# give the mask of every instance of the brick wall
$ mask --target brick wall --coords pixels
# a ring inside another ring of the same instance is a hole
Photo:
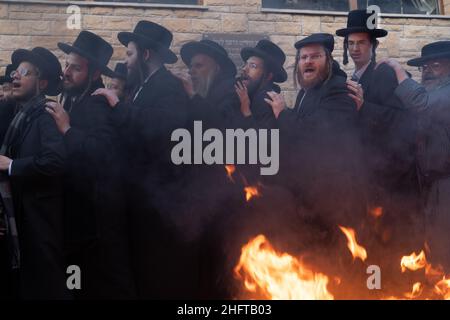
[[[293,47],[294,42],[314,32],[332,32],[346,25],[346,17],[337,15],[309,15],[303,14],[261,13],[261,0],[203,0],[209,10],[189,9],[101,6],[81,6],[82,20],[82,28],[90,30],[100,35],[112,44],[115,50],[111,67],[124,57],[125,49],[117,40],[117,32],[131,30],[139,20],[146,19],[162,24],[174,33],[173,49],[177,53],[183,44],[192,40],[199,40],[203,33],[223,32],[228,33],[262,33],[270,35],[271,40],[278,44],[285,52],[287,56],[286,68],[289,75],[289,81],[281,87],[285,90],[288,102],[293,103],[295,92],[292,85],[292,74],[295,51]],[[63,60],[63,55],[56,47],[57,41],[72,42],[80,30],[68,30],[65,23],[68,17],[66,5],[44,4],[0,3],[0,73],[9,61],[12,51],[17,48],[31,48],[37,46],[43,46],[52,50]],[[418,55],[423,45],[436,40],[450,40],[450,0],[443,0],[449,19],[417,18],[383,18],[381,25],[389,31],[389,36],[381,40],[378,57],[391,56],[403,62]],[[337,43],[334,56],[342,62],[342,40],[336,36]],[[181,59],[172,69],[185,69]],[[418,71],[408,68],[416,77]],[[346,70],[352,67],[350,63]]]

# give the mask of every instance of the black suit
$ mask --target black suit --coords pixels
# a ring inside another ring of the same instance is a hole
[[[35,105],[28,115],[11,145],[9,155],[13,159],[10,176],[15,210],[18,218],[18,228],[21,251],[21,266],[19,274],[19,293],[22,298],[29,299],[62,299],[71,297],[66,287],[66,268],[63,251],[63,215],[62,176],[64,168],[65,153],[62,141],[62,136],[58,131],[52,117],[45,111],[43,103]]]
[[[366,180],[365,171],[363,167],[361,147],[357,130],[357,112],[355,104],[348,95],[345,75],[335,64],[333,76],[329,80],[310,89],[300,91],[294,108],[280,112],[278,120],[282,145],[280,152],[280,159],[281,165],[280,174],[283,179],[282,183],[288,186],[296,198],[302,215],[308,221],[316,221],[322,226],[325,222],[327,234],[336,235],[337,224],[352,225],[356,227],[360,225],[365,215],[366,196],[365,187]],[[335,237],[328,237],[329,242]]]
[[[124,143],[124,150],[122,154],[124,168],[123,172],[127,187],[128,208],[130,216],[130,231],[132,252],[137,289],[140,298],[189,298],[193,296],[196,270],[189,266],[191,259],[191,244],[184,241],[183,236],[185,231],[183,209],[180,198],[184,185],[182,168],[174,166],[170,156],[172,146],[171,137],[173,130],[187,127],[187,112],[188,98],[181,82],[170,73],[165,67],[161,68],[148,78],[136,95],[132,103],[119,103],[114,109],[112,117],[114,123],[121,132],[121,139]]]
[[[64,136],[64,141],[68,154],[68,161],[67,170],[64,181],[66,224],[67,235],[66,242],[70,261],[79,265],[83,273],[82,282],[81,298],[131,298],[135,296],[129,258],[127,227],[127,219],[124,207],[123,190],[120,180],[120,168],[118,160],[118,134],[110,122],[111,109],[103,96],[91,96],[92,92],[103,86],[101,82],[96,82],[82,99],[74,100],[70,97],[65,98],[64,109],[69,113],[71,127]]]

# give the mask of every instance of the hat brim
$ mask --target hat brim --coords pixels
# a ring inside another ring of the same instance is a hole
[[[218,64],[222,67],[222,71],[234,77],[237,72],[236,67],[233,61],[227,56],[226,56],[214,48],[203,43],[199,42],[193,42],[185,44],[180,51],[180,55],[184,63],[188,66],[190,65],[192,59],[196,54],[203,53],[211,57],[216,60]]]
[[[407,65],[412,66],[421,66],[430,60],[442,58],[449,58],[450,60],[450,51],[445,51],[443,52],[442,52],[425,56],[412,59],[407,61]]]
[[[114,71],[113,71],[106,66],[99,63],[97,59],[84,51],[72,46],[65,43],[58,43],[58,48],[64,52],[66,54],[75,53],[87,59],[91,62],[100,70],[102,74],[108,77],[112,77],[114,75]]]
[[[252,56],[260,57],[266,62],[268,62],[272,72],[274,73],[274,77],[273,82],[282,83],[286,81],[288,77],[287,73],[281,64],[276,61],[269,55],[265,52],[256,48],[243,48],[241,51],[241,58],[245,61]]]
[[[155,49],[161,56],[166,64],[175,64],[178,60],[177,56],[170,49],[166,48],[157,42],[143,36],[130,32],[118,32],[118,38],[119,42],[125,46],[128,46],[129,42],[133,41],[141,44],[146,47]]]
[[[336,35],[341,37],[345,37],[353,33],[368,33],[376,38],[386,37],[388,33],[389,32],[383,29],[370,29],[363,27],[353,27],[351,28],[346,28],[340,29],[336,31]]]
[[[29,62],[39,68],[40,68],[47,63],[39,56],[31,51],[24,49],[19,49],[14,51],[11,57],[12,64],[17,67],[24,61]],[[58,95],[61,91],[61,78],[56,74],[50,74],[47,79],[48,83],[47,87],[44,92],[45,94],[50,96],[54,96]]]
[[[375,37],[375,38],[379,38],[384,37],[388,35],[388,31],[383,29],[370,29],[363,27],[352,27],[350,28],[346,28],[340,29],[336,31],[336,35],[341,37],[345,37],[353,33],[367,33]]]

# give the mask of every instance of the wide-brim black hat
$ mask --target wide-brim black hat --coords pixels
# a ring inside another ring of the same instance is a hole
[[[171,64],[177,62],[178,58],[170,49],[173,37],[172,33],[164,27],[158,24],[148,21],[143,20],[138,22],[133,32],[118,32],[118,40],[126,47],[130,41],[136,42],[145,48],[153,49],[163,58],[164,63]]]
[[[40,72],[40,79],[47,80],[48,82],[47,88],[42,92],[46,95],[55,96],[61,92],[62,86],[62,72],[61,65],[57,57],[47,49],[41,47],[37,47],[31,50],[19,49],[14,51],[11,57],[12,63],[16,68],[23,62],[28,62],[36,66]]]
[[[64,43],[57,43],[58,47],[66,54],[75,53],[80,55],[88,60],[106,76],[110,77],[115,73],[107,66],[111,57],[113,53],[113,49],[111,45],[99,36],[91,32],[87,31],[81,31],[74,43],[71,45]]]
[[[372,28],[374,29],[368,27],[368,21],[371,21],[373,18],[373,13],[367,13],[367,10],[354,10],[349,12],[348,17],[347,23],[347,27],[336,31],[336,35],[341,37],[345,37],[353,33],[369,33],[373,37],[377,38],[384,37],[389,33],[385,29]]]
[[[326,33],[315,33],[301,40],[297,41],[294,45],[297,50],[300,49],[305,46],[313,44],[319,44],[324,46],[330,53],[333,52],[334,48],[334,39],[333,35]]]
[[[421,57],[415,58],[406,62],[410,66],[420,66],[424,64],[428,61],[433,59],[446,58],[450,59],[450,41],[438,41],[424,46],[421,51]]]
[[[114,70],[114,74],[112,77],[112,78],[116,78],[124,80],[126,80],[128,72],[127,67],[124,63],[117,63]]]
[[[209,56],[215,60],[221,67],[221,71],[225,74],[230,75],[233,77],[235,76],[237,72],[236,67],[234,63],[230,58],[226,50],[219,44],[213,41],[209,40],[202,40],[200,41],[194,41],[187,43],[183,45],[180,51],[181,58],[186,65],[189,66],[193,57],[197,54],[204,54]]]
[[[2,85],[6,83],[12,83],[13,80],[10,75],[13,70],[14,70],[14,66],[12,64],[8,64],[5,70],[5,74],[4,76],[0,76],[0,85]]]
[[[274,74],[273,82],[282,83],[286,81],[288,76],[283,66],[286,59],[284,52],[277,45],[272,42],[264,39],[259,41],[255,47],[246,47],[241,50],[241,57],[243,61],[247,61],[251,56],[255,56],[260,58],[264,60],[267,65],[268,69]]]

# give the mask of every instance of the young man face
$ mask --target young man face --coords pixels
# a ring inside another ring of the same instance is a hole
[[[299,62],[297,68],[297,79],[302,88],[307,89],[311,88],[324,81],[328,76],[328,65],[327,58],[325,50],[322,45],[318,44],[312,44],[300,48],[299,55]]]
[[[39,80],[39,76],[38,69],[32,64],[28,62],[23,62],[19,64],[19,65],[13,75],[12,92],[13,98],[18,101],[27,101],[38,93],[38,90],[44,89],[47,83],[46,81]]]
[[[420,67],[422,71],[422,84],[429,90],[434,89],[445,81],[450,77],[450,59],[441,58],[443,59],[436,59],[430,60]]]
[[[64,91],[75,93],[81,93],[86,87],[88,83],[89,77],[89,64],[87,59],[75,53],[71,53],[67,55],[66,60],[65,68],[63,72],[63,85]]]
[[[241,80],[244,86],[246,86],[248,91],[250,95],[256,92],[264,83],[268,79],[265,79],[267,73],[265,67],[264,61],[261,57],[251,56],[247,60],[243,66],[241,72]]]
[[[368,33],[353,33],[348,36],[348,45],[349,53],[357,69],[358,69],[368,64],[372,57],[372,51],[373,45],[372,45],[370,37]]]
[[[207,96],[209,89],[213,81],[220,71],[220,67],[219,66],[214,59],[207,55],[203,54],[196,54],[192,59],[189,68],[189,73],[191,77],[193,85],[194,91],[196,93],[203,97]]]

